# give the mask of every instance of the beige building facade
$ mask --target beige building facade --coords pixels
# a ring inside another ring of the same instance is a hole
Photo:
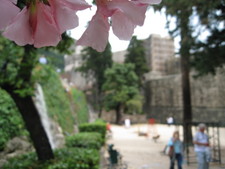
[[[144,46],[146,49],[146,59],[148,66],[150,70],[150,74],[153,75],[163,75],[168,74],[168,67],[167,63],[175,57],[175,53],[174,40],[170,37],[161,37],[160,35],[152,34],[150,37],[145,40],[144,41]]]

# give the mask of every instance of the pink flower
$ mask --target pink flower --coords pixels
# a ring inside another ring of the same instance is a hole
[[[65,32],[66,30],[74,28],[78,26],[78,18],[76,14],[74,13],[77,12],[79,10],[83,10],[87,8],[90,8],[91,6],[87,4],[84,0],[49,0],[50,5],[51,5],[53,10],[53,14],[60,32],[61,33]]]
[[[13,20],[10,25],[8,25],[3,35],[7,38],[22,46],[27,44],[34,45],[34,47],[38,48],[46,46],[56,46],[61,39],[61,34],[67,30],[78,26],[78,19],[74,12],[85,9],[90,7],[85,1],[81,0],[49,0],[49,6],[41,2],[36,1],[36,3],[30,3],[29,7],[25,7]]]
[[[12,3],[17,3],[10,0],[0,0],[0,17],[1,15],[0,22],[0,31],[5,29],[4,28],[12,21],[12,20],[20,11],[21,10]]]
[[[96,50],[100,52],[104,50],[106,46],[108,39],[109,30],[110,26],[108,22],[108,18],[103,15],[99,12],[97,12],[93,17],[89,24],[89,25],[84,33],[81,38],[77,41],[77,45],[80,45],[89,46]]]
[[[3,34],[5,37],[16,42],[15,43],[22,46],[28,44],[32,44],[37,48],[45,46],[53,46],[57,45],[61,38],[60,34],[55,22],[50,6],[48,6],[42,3],[37,3],[34,8],[32,5],[29,8],[25,7],[14,19],[12,23],[8,26]]]
[[[77,45],[89,46],[95,49],[101,53],[105,48],[108,40],[108,33],[110,25],[109,26],[108,18],[111,17],[111,23],[113,32],[119,39],[124,40],[129,40],[132,36],[134,29],[137,25],[142,26],[144,22],[145,17],[145,13],[149,4],[153,4],[161,2],[160,0],[96,0],[97,8],[97,12],[93,17],[87,29],[81,37],[77,42]]]

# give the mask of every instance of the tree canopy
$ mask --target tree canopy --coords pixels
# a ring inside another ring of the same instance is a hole
[[[85,47],[81,52],[82,62],[83,62],[82,64],[77,70],[83,73],[85,76],[93,81],[96,81],[96,83],[98,90],[101,90],[103,84],[105,80],[104,74],[106,69],[112,66],[113,60],[112,62],[112,57],[111,46],[108,42],[108,44],[103,52],[98,52],[90,47]]]
[[[103,86],[103,89],[105,93],[104,101],[104,105],[107,111],[108,110],[115,110],[117,114],[117,117],[116,122],[119,123],[121,122],[123,113],[139,113],[141,112],[142,104],[141,105],[142,98],[139,93],[138,82],[138,78],[135,72],[134,71],[134,65],[130,63],[125,64],[121,64],[115,63],[112,68],[107,69],[105,73],[105,76],[106,80]],[[133,111],[137,112],[132,112],[132,110],[128,109],[130,108],[133,107]]]
[[[193,55],[194,56],[192,60],[191,59],[191,64],[197,71],[197,76],[202,76],[210,73],[211,74],[215,75],[217,71],[216,71],[218,67],[223,67],[225,63],[225,43],[224,45],[225,39],[225,29],[221,30],[214,30],[211,35],[207,38],[206,42],[198,42],[198,43],[195,48],[198,48]]]
[[[83,62],[82,64],[77,70],[84,74],[86,78],[94,82],[94,88],[93,92],[96,96],[96,98],[95,100],[97,104],[96,104],[99,111],[99,116],[101,116],[102,106],[102,87],[105,81],[105,77],[104,74],[107,68],[110,68],[112,65],[113,64],[112,57],[111,47],[109,43],[108,43],[105,50],[102,53],[98,52],[90,47],[87,47],[83,49],[81,53],[82,61]]]
[[[125,61],[125,63],[130,63],[134,64],[135,68],[134,69],[135,72],[138,77],[139,81],[139,86],[143,85],[142,84],[143,79],[143,75],[149,71],[146,60],[145,55],[145,50],[144,45],[142,40],[138,40],[136,36],[133,36],[128,47],[126,56]]]

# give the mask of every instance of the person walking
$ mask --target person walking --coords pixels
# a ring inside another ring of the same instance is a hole
[[[168,145],[171,151],[172,151],[169,156],[170,158],[170,169],[174,169],[175,161],[177,161],[177,163],[178,169],[182,169],[183,152],[183,144],[180,139],[179,134],[178,130],[177,132],[176,130],[173,134],[172,138],[169,140]]]
[[[198,126],[198,131],[195,135],[193,141],[193,142],[195,146],[195,151],[197,156],[198,168],[199,169],[209,169],[210,154],[209,153],[209,139],[208,135],[204,133],[205,129],[206,129],[206,125],[204,123],[200,123]]]

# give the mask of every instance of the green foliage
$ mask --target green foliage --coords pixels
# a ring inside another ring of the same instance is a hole
[[[113,62],[112,60],[112,56],[111,47],[109,43],[106,47],[105,51],[100,53],[93,49],[89,47],[84,48],[82,51],[81,55],[83,62],[82,66],[77,69],[79,71],[85,74],[86,76],[87,77],[96,79],[96,82],[99,90],[101,90],[101,88],[105,80],[104,73],[107,68],[111,67]]]
[[[64,132],[71,133],[73,132],[75,121],[75,115],[73,115],[70,109],[70,101],[66,92],[62,85],[58,74],[51,66],[45,65],[40,65],[36,68],[34,73],[38,83],[40,83],[43,89],[45,97],[45,101],[47,106],[47,108],[49,115],[59,123],[62,128]]]
[[[145,55],[145,50],[144,45],[142,40],[138,40],[136,36],[133,36],[128,47],[127,52],[128,52],[126,56],[125,63],[130,63],[134,64],[135,67],[134,70],[139,79],[139,85],[142,86],[142,83],[143,75],[149,71],[146,60]]]
[[[214,75],[216,74],[216,72],[217,68],[222,67],[224,66],[225,60],[225,43],[224,45],[225,39],[225,29],[220,31],[218,30],[213,31],[211,36],[208,37],[206,42],[199,42],[197,46],[193,48],[195,48],[195,53],[192,55],[194,56],[191,61],[191,66],[194,67],[197,72],[196,77],[206,75],[210,73]]]
[[[205,75],[211,73],[211,74],[215,74],[216,72],[216,68],[219,67],[223,67],[223,66],[225,62],[225,29],[224,25],[225,15],[225,0],[210,1],[206,3],[202,0],[198,0],[198,2],[195,7],[195,10],[199,19],[201,26],[205,28],[208,32],[208,36],[205,40],[201,40],[196,38],[195,44],[192,48],[193,52],[192,65],[197,71],[197,76],[200,76]],[[195,27],[199,26],[199,24]]]
[[[0,35],[0,51],[1,55],[0,60],[0,84],[1,86],[8,85],[13,86],[15,92],[20,94],[22,96],[28,95],[32,95],[33,93],[34,81],[36,80],[31,77],[32,70],[35,66],[37,64],[38,54],[42,54],[44,52],[43,51],[59,56],[59,54],[69,54],[71,53],[70,47],[74,42],[74,41],[70,36],[65,33],[62,36],[62,41],[55,47],[48,47],[40,49],[36,49],[32,46],[31,45],[27,45],[23,47],[16,45],[16,44]],[[23,6],[23,2],[21,5],[21,2],[19,6]],[[62,55],[61,55],[61,59],[63,59]]]
[[[48,161],[44,162],[37,161],[37,156],[33,153],[26,154],[9,160],[9,163],[4,166],[3,165],[3,169],[55,169],[99,169],[99,162],[100,156],[98,151],[93,149],[72,148],[66,148],[62,149],[59,149],[54,152],[55,156],[55,159],[53,160]]]
[[[72,91],[72,95],[75,107],[75,111],[77,116],[77,123],[79,124],[88,122],[89,116],[89,112],[87,103],[86,98],[83,92],[78,90],[74,88],[70,91]]]
[[[14,95],[13,99],[19,102],[25,97],[28,97],[28,100],[34,93],[34,85],[36,81],[32,75],[33,70],[38,62],[38,50],[31,45],[27,45],[23,47],[17,47],[14,43],[7,40],[0,36],[0,50],[1,55],[0,60],[0,87],[5,90],[12,95]],[[64,114],[67,119],[58,118],[57,120],[60,121],[62,126],[64,130],[69,129],[69,125],[71,125],[70,129],[71,133],[73,129],[73,118],[70,118],[67,109],[69,109],[68,103],[67,105],[65,100],[61,102],[57,102],[56,105],[62,104],[61,107],[66,109],[60,110],[62,114]],[[44,143],[40,145],[38,139],[39,139],[45,136],[44,131],[39,128],[35,128],[29,127],[29,131],[31,135],[35,134],[41,136],[36,138],[32,137],[34,144],[37,143],[35,147],[38,150],[43,150],[43,147],[38,147],[43,145],[47,145],[48,141],[47,139],[43,139]],[[50,147],[44,148],[45,155],[42,151],[37,151],[40,159],[51,158],[52,153]],[[29,112],[25,112],[28,111],[20,107],[21,114],[28,114],[32,112],[37,113],[33,105]],[[60,48],[58,45],[55,50],[62,52],[66,52],[68,46],[62,45],[64,47]],[[55,93],[52,94],[53,97],[57,95],[56,89],[54,87]],[[41,125],[39,121],[36,122],[40,124],[33,124],[34,126]],[[27,121],[28,118],[24,117],[23,119]],[[53,84],[52,86],[57,86],[57,84]],[[66,42],[62,42],[63,44],[68,43]],[[64,123],[65,120],[68,123]],[[55,105],[50,105],[53,106]]]
[[[46,48],[49,49],[49,48],[54,50],[56,52],[54,53],[63,54],[72,54],[73,50],[72,51],[71,46],[73,46],[75,42],[73,38],[71,38],[71,36],[66,32],[62,34],[62,39],[56,47],[50,47]]]
[[[68,165],[63,168],[58,168],[57,167],[51,168],[48,169],[99,169],[99,163],[100,155],[98,150],[91,149],[87,149],[81,148],[82,149],[76,148],[67,148],[69,149],[64,149],[56,151],[56,159],[54,160],[57,160],[57,156],[58,156],[62,159],[60,163],[66,165]]]
[[[111,47],[109,43],[108,43],[104,51],[100,53],[90,47],[87,47],[83,49],[81,55],[83,63],[77,70],[78,71],[82,72],[85,76],[94,82],[95,82],[94,86],[95,88],[93,91],[94,95],[96,96],[95,101],[93,104],[95,107],[96,108],[101,111],[102,107],[102,85],[103,85],[105,81],[105,77],[104,74],[106,69],[112,66],[113,62],[112,60],[112,56]]]
[[[103,141],[105,141],[106,129],[106,123],[102,122],[95,122],[91,123],[84,123],[79,125],[78,128],[79,126],[79,131],[82,132],[97,132],[101,134]]]
[[[135,99],[140,97],[138,86],[138,78],[134,71],[134,65],[129,63],[130,64],[114,64],[112,68],[108,69],[105,74],[106,80],[105,84],[104,85],[105,96],[104,100],[104,104],[107,110],[116,110],[117,106],[119,105],[123,105],[126,110],[126,105],[128,101]]]
[[[0,35],[0,51],[1,55],[0,60],[0,86],[5,87],[5,86],[9,86],[13,87],[13,91],[18,94],[22,97],[33,94],[33,81],[34,81],[31,76],[32,69],[37,62],[36,57],[36,50],[30,46],[22,47],[17,46],[17,45],[10,41],[6,39]]]
[[[95,149],[99,150],[100,149],[102,144],[103,144],[103,140],[101,134],[96,132],[82,132],[71,136],[68,136],[66,139],[66,146],[69,147],[88,148],[86,149]]]
[[[0,112],[0,152],[4,147],[6,142],[10,139],[16,136],[22,135],[26,134],[26,130],[24,128],[24,124],[15,104],[8,94],[4,91],[0,89]]]
[[[11,84],[15,84],[16,77],[19,69],[19,65],[22,57],[24,53],[24,51],[22,47],[19,47],[12,42],[6,39],[0,35],[0,51],[1,55],[0,60],[0,85],[7,83]]]
[[[126,113],[131,114],[139,114],[143,113],[142,111],[143,103],[142,105],[143,97],[140,95],[135,96],[137,97],[132,98],[132,99],[127,101],[126,104]]]
[[[57,46],[53,46],[45,47],[40,49],[42,52],[45,51],[57,54],[72,54],[73,50],[71,48],[72,44],[73,46],[75,42],[73,38],[71,38],[71,36],[66,32],[65,31],[62,35],[62,39],[58,44]]]
[[[7,50],[7,51],[11,50],[15,52],[4,52],[3,51],[3,56],[0,60],[2,59],[2,69],[0,73],[1,79],[2,79],[0,83],[1,86],[8,91],[10,87],[11,92],[17,93],[20,97],[30,96],[34,94],[34,80],[32,76],[32,70],[35,66],[37,63],[37,50],[33,47],[29,45],[26,46],[22,48],[23,47],[15,47],[15,49],[11,49],[9,48],[13,48],[14,43],[7,40],[5,40],[2,45],[8,46],[3,48],[4,51]]]
[[[36,166],[36,168],[41,164],[36,163],[38,164],[33,164],[37,159],[36,154],[34,153],[28,153],[26,154],[12,158],[9,159],[7,164],[6,164],[1,168],[6,169],[27,169],[32,166]]]

